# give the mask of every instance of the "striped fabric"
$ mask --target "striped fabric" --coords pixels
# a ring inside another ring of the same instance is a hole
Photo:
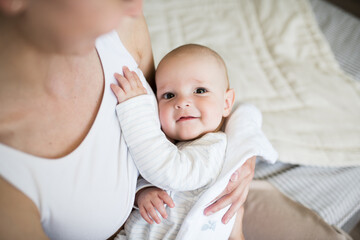
[[[149,95],[142,95],[130,99],[120,104],[116,108],[118,117],[125,140],[129,148],[130,153],[140,173],[146,180],[163,189],[168,190],[174,202],[176,207],[167,212],[169,217],[162,220],[161,224],[148,224],[141,216],[138,210],[133,211],[125,225],[125,232],[120,233],[117,239],[175,239],[180,227],[188,213],[204,191],[214,182],[221,171],[224,159],[227,140],[225,133],[221,132],[212,133],[208,133],[198,139],[191,141],[179,142],[176,146],[168,140],[160,128],[157,111],[153,103],[153,96]]]
[[[312,6],[315,14],[316,19],[322,31],[330,45],[334,53],[336,58],[343,70],[355,78],[356,80],[360,81],[360,19],[322,0],[309,0]]]
[[[226,136],[224,132],[208,133],[198,139],[192,141],[180,142],[175,145],[169,141],[165,135],[161,130],[157,113],[153,103],[154,96],[150,95],[140,95],[119,104],[116,108],[117,114],[125,140],[128,146],[131,155],[139,171],[143,178],[160,188],[171,191],[187,191],[194,190],[209,184],[215,181],[221,170],[225,154],[226,144]]]
[[[255,179],[261,179],[268,180],[282,192],[292,199],[317,212],[329,224],[348,230],[360,219],[360,167],[332,168],[303,166],[287,164],[279,162],[273,165],[258,161],[256,166]],[[338,8],[322,0],[310,0],[316,18],[322,31],[329,43],[339,63],[345,72],[346,72],[360,82],[360,20]]]

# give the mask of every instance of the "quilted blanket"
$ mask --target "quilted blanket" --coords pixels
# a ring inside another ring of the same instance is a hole
[[[263,112],[263,130],[279,154],[279,161],[296,164],[326,166],[345,166],[360,165],[360,84],[344,73],[340,68],[333,55],[329,46],[318,27],[310,6],[308,0],[158,0],[146,0],[144,4],[144,12],[149,28],[156,65],[167,52],[180,45],[187,43],[199,43],[212,48],[224,58],[228,68],[230,84],[236,93],[236,105],[243,102],[252,103]]]

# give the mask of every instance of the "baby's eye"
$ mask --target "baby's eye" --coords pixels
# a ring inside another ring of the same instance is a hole
[[[208,91],[204,88],[197,88],[195,91],[196,94],[202,94],[207,92]]]
[[[163,98],[166,99],[170,99],[174,97],[175,95],[174,94],[169,92],[170,93],[167,93],[163,94]]]

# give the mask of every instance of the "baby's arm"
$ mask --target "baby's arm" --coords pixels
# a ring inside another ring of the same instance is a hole
[[[137,83],[131,83],[131,81],[138,81],[135,73],[124,67],[124,77],[118,76],[120,86],[112,85],[113,90],[120,102],[116,108],[123,135],[128,146],[132,157],[141,175],[148,181],[162,189],[180,191],[193,190],[204,186],[216,178],[221,170],[225,152],[226,144],[226,137],[224,133],[213,133],[207,134],[201,138],[193,141],[180,150],[174,144],[169,141],[161,130],[157,112],[154,103],[154,96],[144,94],[145,91],[136,90],[142,87]],[[123,98],[119,95],[127,95]]]

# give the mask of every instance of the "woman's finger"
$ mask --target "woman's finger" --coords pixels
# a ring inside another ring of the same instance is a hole
[[[251,158],[242,165],[237,171],[239,173],[238,178],[238,179],[242,181],[245,180],[252,180],[253,176],[254,176],[255,162],[252,158]]]
[[[204,214],[206,215],[210,215],[226,207],[231,204],[236,206],[234,207],[235,211],[244,204],[245,201],[248,193],[249,186],[249,182],[247,181],[242,181],[235,189],[235,190],[230,193],[223,196],[204,210]],[[229,215],[233,213],[229,208],[228,212],[230,211]]]
[[[239,179],[239,169],[241,168],[238,169],[234,172],[230,178],[230,181],[233,182],[237,182]]]
[[[240,236],[242,240],[243,238],[244,240],[243,231],[243,220],[244,212],[244,208],[243,206],[235,213],[237,214],[236,216],[235,223],[232,229],[231,233],[229,237],[229,239],[239,239]]]
[[[242,192],[241,193],[240,197],[238,200],[238,201],[233,202],[233,203],[227,211],[222,218],[222,222],[225,224],[227,224],[232,217],[242,208],[244,203],[246,200],[249,190],[249,185],[248,185],[244,188],[246,189]]]
[[[233,203],[232,195],[225,195],[219,199],[214,203],[212,204],[204,210],[204,214],[207,216],[208,216],[220,210]]]
[[[220,210],[225,207],[231,204],[235,206],[233,208],[232,205],[228,211],[227,210],[227,215],[232,217],[239,207],[241,207],[245,201],[248,193],[249,186],[254,174],[255,165],[256,157],[252,157],[247,160],[231,177],[224,191],[216,198],[216,202],[207,207],[204,211],[204,215],[209,215]]]
[[[240,209],[241,205],[238,203],[233,203],[228,210],[224,215],[221,220],[223,224],[227,224],[232,217],[234,216],[238,209]]]
[[[241,182],[239,179],[238,174],[239,176],[238,171],[240,170],[237,170],[231,177],[226,187],[221,194],[216,197],[211,205],[204,210],[204,214],[207,215],[209,215],[227,206],[225,200],[228,199],[231,201],[231,196],[228,195],[230,194],[236,189],[239,191],[243,190],[241,189],[243,188],[239,189]],[[226,199],[225,196],[228,196]],[[221,200],[221,201],[218,200],[222,199]]]
[[[226,195],[229,194],[234,191],[234,189],[238,188],[240,184],[244,182],[248,183],[252,180],[253,176],[253,172],[254,167],[251,165],[253,165],[253,161],[255,157],[248,159],[239,169],[238,169],[233,173],[226,187],[222,192],[222,193],[215,198],[214,201],[216,201]]]
[[[233,192],[234,190],[238,188],[241,183],[238,179],[238,177],[237,170],[233,175],[235,174],[236,176],[236,180],[232,180],[230,179],[226,187],[223,191],[215,200],[216,201],[224,196],[229,194]]]

